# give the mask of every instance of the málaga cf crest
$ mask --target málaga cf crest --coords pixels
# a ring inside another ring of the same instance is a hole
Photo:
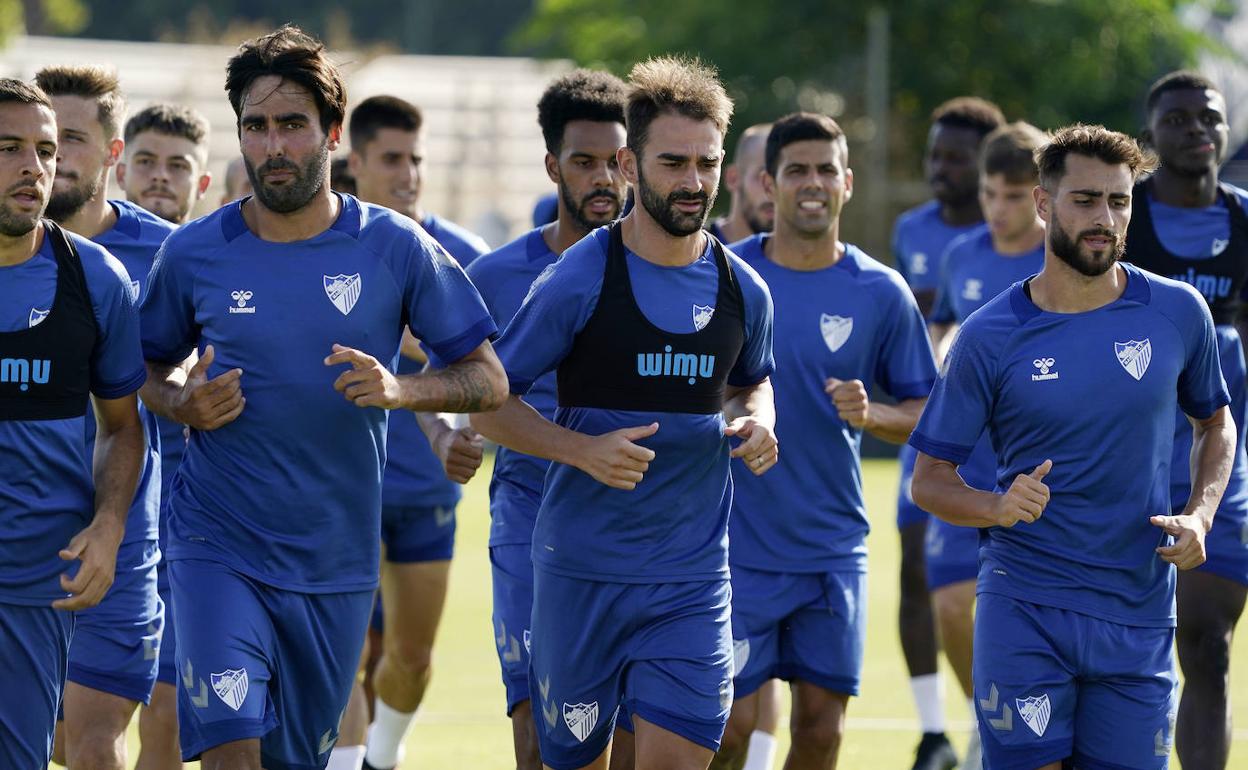
[[[593,730],[597,723],[599,715],[599,708],[598,701],[587,704],[583,703],[573,704],[563,703],[563,718],[570,731],[574,734],[579,742],[584,742]]]
[[[842,347],[852,332],[854,319],[823,313],[820,318],[820,329],[824,340],[831,352],[835,353]]]
[[[1142,341],[1131,341],[1124,343],[1115,342],[1114,346],[1117,357],[1123,368],[1135,379],[1139,381],[1147,370],[1151,359],[1152,352],[1150,339],[1146,339]]]
[[[362,284],[361,277],[359,273],[351,275],[340,274],[335,276],[323,276],[324,288],[326,295],[340,312],[345,315],[349,314],[356,304],[360,296]]]
[[[696,331],[700,331],[705,328],[711,319],[715,309],[713,306],[702,306],[694,304],[693,307],[693,320]]]
[[[249,688],[249,679],[245,669],[228,669],[223,672],[211,674],[211,683],[214,690],[221,700],[233,710],[238,711],[245,699]]]
[[[1049,723],[1051,712],[1051,705],[1047,693],[1039,696],[1020,699],[1015,699],[1019,714],[1031,730],[1038,736],[1042,737]]]

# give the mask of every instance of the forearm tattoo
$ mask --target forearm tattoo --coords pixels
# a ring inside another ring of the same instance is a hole
[[[441,382],[444,391],[442,403],[436,407],[438,411],[461,413],[478,412],[495,406],[489,380],[481,365],[474,361],[451,365],[433,376]]]

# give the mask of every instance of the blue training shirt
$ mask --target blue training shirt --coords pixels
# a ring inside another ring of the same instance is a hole
[[[782,444],[781,462],[761,476],[754,475],[739,459],[733,462],[734,499],[730,527],[730,560],[733,565],[780,572],[866,571],[868,521],[864,499],[860,454],[862,431],[842,421],[825,388],[825,379],[862,380],[869,390],[875,383],[897,400],[927,397],[937,373],[926,329],[915,299],[898,273],[846,243],[844,256],[835,264],[822,270],[798,271],[775,264],[763,253],[770,234],[757,234],[731,246],[766,281],[775,304],[775,355],[777,372],[772,381],[777,415],[776,433]]]
[[[456,361],[476,348],[496,330],[476,291],[456,263],[411,219],[340,194],[341,213],[329,229],[306,240],[286,244],[261,240],[245,225],[239,200],[171,234],[158,256],[142,311],[144,355],[151,361],[180,362],[193,348],[213,344],[216,353],[209,377],[240,367],[246,406],[237,420],[214,431],[193,431],[182,466],[173,485],[169,511],[169,559],[211,559],[277,588],[310,592],[357,591],[377,585],[382,471],[386,455],[384,409],[355,407],[332,387],[346,366],[324,366],[334,342],[358,349],[385,363],[395,359],[404,323],[445,360]]]
[[[962,323],[976,310],[1014,284],[1040,272],[1044,264],[1044,243],[1024,254],[1006,256],[996,252],[988,226],[983,225],[951,242],[941,260],[941,279],[937,289],[937,300],[930,320],[934,323]],[[992,492],[996,484],[996,457],[986,433],[980,439],[970,457],[958,470],[967,485]]]
[[[58,553],[94,516],[93,464],[84,444],[84,417],[41,421],[0,421],[0,534],[0,602],[42,607],[66,595],[59,585],[59,575],[71,569],[71,563],[60,560]],[[139,319],[125,268],[103,248],[74,234],[68,233],[79,254],[99,331],[90,364],[91,392],[99,398],[116,399],[135,393],[146,379],[139,341]],[[0,332],[19,331],[43,320],[51,308],[57,285],[57,263],[47,237],[31,260],[0,268]]]
[[[390,415],[387,442],[389,449],[383,484],[383,505],[402,507],[454,507],[462,496],[461,486],[447,479],[441,463],[432,449],[413,412],[399,409]],[[463,268],[489,249],[480,237],[453,223],[434,215],[430,215],[420,224]],[[396,371],[402,375],[420,372],[424,365],[400,355]]]
[[[546,245],[540,226],[484,256],[468,267],[467,272],[500,329],[505,329],[522,304],[534,280],[559,257]],[[496,454],[490,490],[491,512],[490,546],[531,543],[536,518],[529,513],[537,508],[526,503],[540,498],[550,461],[499,446]],[[535,380],[523,399],[546,418],[553,420],[556,408],[556,375],[552,370]]]
[[[534,564],[559,575],[610,582],[647,583],[719,579],[727,575],[727,523],[732,493],[729,471],[729,445],[723,415],[622,411],[588,408],[557,408],[555,423],[590,436],[658,421],[658,433],[637,443],[657,453],[641,483],[631,492],[609,488],[577,469],[559,464],[551,465],[533,537]],[[540,377],[557,369],[592,314],[603,284],[609,229],[599,228],[568,250],[541,275],[497,344],[513,393],[525,395]],[[687,267],[661,267],[628,252],[625,258],[638,307],[653,324],[670,333],[695,333],[694,305],[714,305],[718,284],[718,270],[709,242],[705,253]],[[730,374],[729,385],[750,386],[772,374],[772,311],[768,288],[756,272],[734,254],[728,257],[740,284],[744,306],[745,344]]]
[[[910,443],[923,453],[958,464],[966,462],[980,434],[987,429],[998,458],[998,488],[1007,488],[1017,474],[1028,473],[1049,458],[1054,467],[1045,480],[1052,497],[1042,517],[1034,523],[990,528],[981,540],[978,591],[1075,611],[1126,625],[1161,627],[1174,626],[1175,569],[1154,552],[1173,539],[1149,522],[1149,516],[1168,514],[1171,453],[1176,405],[1195,418],[1207,418],[1230,400],[1220,371],[1212,317],[1203,299],[1192,287],[1122,264],[1128,282],[1122,296],[1103,307],[1083,313],[1055,314],[1036,307],[1020,282],[986,304],[963,324]]]
[[[1229,213],[1225,202],[1220,195],[1212,206],[1197,208],[1177,207],[1158,202],[1150,193],[1148,204],[1157,237],[1167,251],[1179,258],[1206,259],[1222,252],[1229,244],[1231,228]],[[1241,206],[1248,208],[1248,192],[1238,188],[1232,188],[1239,198]]]
[[[936,290],[939,278],[940,258],[949,244],[956,238],[978,227],[980,223],[964,226],[952,226],[945,223],[940,214],[941,207],[938,201],[932,200],[911,209],[900,215],[895,224],[892,239],[892,251],[896,269],[913,291]]]

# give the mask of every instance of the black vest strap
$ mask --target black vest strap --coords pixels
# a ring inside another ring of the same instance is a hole
[[[664,331],[651,322],[636,303],[619,222],[610,225],[609,244],[602,287],[595,309],[557,371],[558,402],[561,407],[585,407],[615,410],[707,414],[721,412],[728,375],[738,358],[745,342],[745,309],[741,288],[720,242],[709,234],[718,271],[718,285],[714,307],[701,307],[690,301],[690,312],[697,331],[683,334]]]
[[[90,362],[99,332],[80,258],[73,244],[62,229],[48,220],[44,220],[44,236],[51,245],[57,264],[57,284],[52,306],[42,320],[27,328],[0,334],[0,420],[56,420],[83,416],[87,410],[90,387]]]
[[[1240,295],[1248,279],[1248,217],[1237,194],[1225,185],[1220,185],[1219,195],[1228,209],[1230,221],[1230,241],[1219,254],[1201,259],[1185,259],[1168,251],[1157,236],[1148,193],[1150,179],[1137,183],[1133,191],[1133,213],[1127,234],[1126,259],[1140,267],[1156,274],[1191,284],[1204,296],[1210,307],[1215,323],[1221,325],[1234,323],[1241,306]]]

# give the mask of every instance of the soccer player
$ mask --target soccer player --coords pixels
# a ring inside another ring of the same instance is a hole
[[[911,288],[925,317],[929,316],[934,302],[940,257],[951,241],[982,224],[983,215],[979,205],[977,157],[983,137],[1006,122],[998,106],[976,97],[959,97],[944,103],[934,110],[923,167],[934,199],[900,215],[894,228],[892,247],[895,266]],[[902,544],[899,617],[900,637],[922,733],[912,770],[950,770],[958,760],[945,734],[944,683],[937,666],[938,647],[931,598],[927,588],[924,554],[928,514],[915,506],[909,491],[916,452],[904,444],[898,454],[901,473],[897,509],[897,524]]]
[[[1038,180],[1033,152],[1046,141],[1043,133],[1029,124],[1019,122],[1000,127],[984,139],[979,159],[979,199],[987,224],[953,241],[943,256],[935,306],[930,321],[938,361],[943,359],[958,327],[974,311],[1013,284],[1041,271],[1044,257],[1044,223],[1037,215],[1032,191]],[[943,648],[975,717],[972,678],[972,649],[979,536],[977,528],[955,526],[938,518],[928,522],[925,555],[928,587],[931,593]],[[992,492],[996,482],[996,456],[985,434],[958,473],[969,486]],[[978,737],[975,730],[961,767],[967,770],[980,768]]]
[[[1062,128],[1036,153],[1040,183],[1033,196],[1047,228],[1043,272],[989,301],[962,325],[911,441],[920,452],[912,484],[916,504],[951,523],[982,528],[975,631],[974,680],[985,766],[992,768],[1166,768],[1173,738],[1176,678],[1172,653],[1175,619],[1175,568],[1190,570],[1205,560],[1204,542],[1231,468],[1236,436],[1218,360],[1217,336],[1207,305],[1193,287],[1120,263],[1136,178],[1153,164],[1130,137],[1093,125]],[[1182,512],[1168,516],[1175,408],[1183,408],[1195,431],[1191,456],[1194,492]],[[996,493],[972,489],[957,473],[986,429],[998,458]]]
[[[472,263],[467,271],[499,327],[504,328],[516,313],[534,280],[566,250],[597,228],[616,219],[623,205],[627,185],[615,159],[625,140],[624,116],[625,86],[619,79],[605,72],[578,69],[553,81],[538,102],[538,119],[546,145],[545,169],[557,189],[558,214],[554,222],[534,229]],[[506,711],[512,723],[517,770],[540,770],[541,764],[528,680],[530,627],[533,592],[532,536],[549,461],[499,446],[490,487],[491,528],[489,541],[493,590],[493,625],[506,696]],[[555,373],[549,372],[537,378],[522,400],[549,421],[554,418],[556,402]],[[480,460],[454,452],[447,473],[466,482]]]
[[[728,216],[715,219],[707,229],[723,243],[734,243],[755,234],[772,231],[774,219],[774,205],[766,196],[761,178],[764,165],[764,147],[771,124],[757,124],[744,129],[734,148],[732,163],[723,169],[724,187],[730,192],[730,208]]]
[[[455,509],[461,496],[460,486],[447,478],[413,412],[400,410],[390,416],[387,443],[389,451],[383,484],[382,535],[384,546],[379,609],[386,608],[381,655],[372,674],[374,720],[368,736],[367,767],[389,769],[397,764],[398,754],[430,680],[432,651],[446,596],[455,532]],[[347,161],[361,200],[388,208],[419,223],[463,266],[489,249],[479,237],[443,219],[423,212],[420,206],[425,148],[422,114],[415,106],[394,96],[372,96],[352,109],[348,131],[352,149]],[[426,360],[411,338],[404,345],[397,371],[402,375],[419,372]],[[449,443],[472,443],[464,432],[446,431],[440,433]],[[449,427],[434,414],[419,417]]]
[[[1248,192],[1218,182],[1218,166],[1225,157],[1228,130],[1225,98],[1210,81],[1197,73],[1180,71],[1164,76],[1153,85],[1147,97],[1147,127],[1142,138],[1159,155],[1160,168],[1134,189],[1134,214],[1127,236],[1127,258],[1141,268],[1194,285],[1207,301],[1215,321],[1222,372],[1229,390],[1237,437],[1234,468],[1206,543],[1208,560],[1196,570],[1181,573],[1178,579],[1176,645],[1185,680],[1176,729],[1176,750],[1184,768],[1224,768],[1228,760],[1232,726],[1229,704],[1230,654],[1234,629],[1248,596],[1248,459],[1244,451],[1246,373],[1240,337],[1234,325],[1248,274]],[[1181,414],[1176,429],[1171,474],[1172,509],[1182,511],[1192,493],[1188,463],[1193,431]]]
[[[158,256],[142,311],[144,344],[150,375],[143,397],[159,411],[192,427],[191,437],[169,504],[169,572],[178,628],[179,718],[183,759],[203,758],[204,768],[324,767],[337,738],[338,723],[353,682],[376,584],[386,409],[462,411],[496,407],[505,397],[504,374],[487,340],[496,327],[460,268],[409,219],[329,190],[329,154],[339,144],[345,109],[343,81],[321,44],[290,25],[243,44],[227,66],[226,90],[237,116],[240,146],[255,194],[174,232]],[[393,360],[406,324],[450,365],[439,373],[395,376],[380,362]],[[201,355],[189,374],[177,366],[198,346]]]
[[[731,496],[729,456],[742,457],[753,473],[766,472],[778,459],[771,399],[771,302],[759,275],[702,230],[717,190],[731,103],[713,71],[696,61],[656,57],[633,67],[626,105],[626,144],[617,155],[623,176],[636,188],[638,204],[626,217],[578,242],[540,276],[499,343],[514,394],[497,414],[474,416],[473,425],[483,434],[514,450],[554,461],[547,476],[533,536],[534,583],[529,683],[543,764],[555,770],[606,768],[616,712],[623,703],[635,729],[636,766],[704,770],[718,746],[732,699],[732,659],[726,529]],[[539,377],[556,372],[558,406],[553,423],[519,399]]]
[[[221,203],[222,207],[232,202],[253,194],[252,184],[246,170],[245,163],[241,157],[236,157],[227,164],[224,180],[224,188]]]
[[[159,518],[163,469],[159,452],[164,432],[151,412],[140,410],[148,441],[148,454],[117,557],[116,581],[100,605],[78,615],[65,692],[63,743],[58,741],[57,759],[75,767],[123,768],[126,763],[125,731],[138,704],[148,704],[158,674],[160,641],[165,620],[164,603],[158,594]],[[124,101],[115,72],[99,66],[53,66],[36,73],[36,84],[48,95],[56,112],[59,135],[57,171],[46,215],[64,228],[97,243],[118,259],[131,277],[132,302],[139,303],[156,250],[174,226],[130,202],[107,200],[108,176],[121,156]],[[86,421],[87,447],[94,441],[94,423]],[[174,424],[171,433],[181,442],[181,426]]]
[[[175,225],[185,224],[211,184],[211,174],[207,171],[209,127],[207,120],[193,108],[175,104],[156,103],[129,117],[124,128],[123,160],[116,165],[117,180],[131,202]],[[158,591],[165,608],[165,621],[161,630],[158,673],[149,703],[140,710],[139,729],[141,744],[136,770],[157,770],[179,764],[176,694],[175,638],[166,561],[157,563]],[[161,437],[161,498],[163,515],[173,478],[185,450],[184,426],[158,417]],[[150,252],[139,255],[145,262],[136,266],[141,281],[145,283],[155,251],[153,247]],[[160,547],[166,550],[165,527],[160,528]]]
[[[99,603],[112,586],[117,555],[145,457],[146,442],[135,395],[143,381],[137,314],[126,270],[101,247],[41,218],[52,194],[58,147],[57,124],[51,101],[39,88],[12,79],[0,80],[0,204],[0,265],[6,276],[0,287],[0,450],[5,470],[0,486],[0,665],[4,675],[4,697],[0,699],[0,767],[44,768],[50,757],[57,710],[62,699],[76,614]],[[83,432],[89,394],[94,405],[95,453],[89,460]]]
[[[845,134],[831,117],[797,112],[775,122],[765,140],[764,190],[775,205],[775,234],[759,234],[730,247],[759,272],[773,294],[777,338],[775,390],[777,433],[785,438],[786,460],[766,476],[752,476],[743,465],[734,468],[735,489],[730,527],[736,698],[716,767],[739,767],[757,720],[757,688],[775,677],[792,683],[792,745],[784,766],[795,770],[835,768],[849,696],[857,694],[866,632],[866,515],[858,450],[863,430],[897,444],[909,437],[936,375],[924,319],[901,276],[840,239],[840,216],[853,191]],[[876,382],[899,403],[892,405],[870,402],[867,393]]]

